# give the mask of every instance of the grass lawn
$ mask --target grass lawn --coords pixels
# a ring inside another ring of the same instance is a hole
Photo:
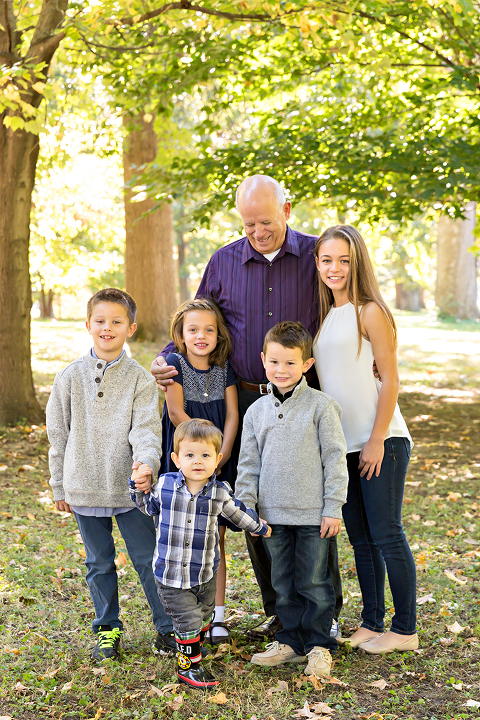
[[[48,443],[44,427],[0,428],[0,476],[3,481],[3,500],[0,515],[1,544],[0,567],[0,719],[25,720],[56,718],[121,720],[128,718],[151,720],[165,716],[185,720],[205,718],[259,720],[303,717],[354,720],[449,720],[480,717],[480,388],[479,383],[480,325],[476,323],[440,323],[422,314],[398,313],[402,393],[399,402],[415,441],[405,492],[404,525],[417,563],[420,651],[379,657],[369,656],[343,649],[338,651],[330,680],[313,682],[302,675],[302,665],[267,670],[247,662],[257,648],[247,643],[243,631],[261,617],[261,605],[242,534],[228,536],[229,585],[227,590],[228,620],[234,635],[233,646],[221,646],[212,662],[212,671],[222,681],[217,690],[204,693],[175,685],[174,659],[158,659],[151,654],[152,627],[146,602],[120,536],[116,537],[121,602],[125,626],[122,661],[96,665],[90,660],[92,607],[84,579],[83,548],[73,517],[54,511],[48,483]],[[83,322],[33,322],[34,377],[42,403],[46,402],[55,372],[91,346]],[[340,547],[345,603],[341,618],[342,634],[347,635],[359,625],[360,599],[352,555],[345,533],[341,534]],[[148,368],[156,351],[155,346],[131,344],[132,355]],[[391,597],[387,597],[388,615],[392,613]]]

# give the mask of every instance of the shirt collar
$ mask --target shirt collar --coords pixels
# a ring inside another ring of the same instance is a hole
[[[287,225],[285,240],[284,241],[277,256],[273,259],[272,263],[274,263],[278,258],[283,256],[287,252],[300,257],[300,250],[297,238],[294,231]],[[243,264],[252,259],[264,262],[269,262],[264,256],[253,248],[246,236],[245,239],[241,263]]]
[[[125,350],[123,349],[121,353],[118,357],[111,361],[105,364],[104,369],[104,371],[109,367],[122,359],[122,358],[125,354]],[[95,352],[94,348],[92,346],[91,351],[91,356],[95,359],[99,359]],[[106,361],[101,361],[104,362]]]
[[[277,386],[272,383],[272,390],[275,397],[283,403],[286,400],[292,396],[296,389],[298,385],[302,382],[303,376],[302,377],[298,382],[293,389],[282,395],[280,391],[278,390]]]

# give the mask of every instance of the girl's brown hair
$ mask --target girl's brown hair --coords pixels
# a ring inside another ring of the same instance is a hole
[[[209,361],[210,365],[218,365],[223,367],[227,359],[231,352],[231,340],[230,335],[225,323],[221,310],[213,300],[205,298],[196,298],[193,300],[184,302],[175,312],[172,318],[170,329],[170,334],[175,346],[176,351],[185,355],[187,354],[186,346],[183,337],[183,326],[185,317],[188,312],[197,311],[205,311],[213,313],[215,315],[217,326],[217,345],[209,357]]]
[[[318,260],[320,252],[321,245],[329,239],[340,239],[348,242],[350,249],[350,271],[347,284],[348,299],[354,305],[358,332],[358,357],[360,353],[362,342],[362,335],[359,308],[369,302],[374,302],[380,307],[387,319],[392,329],[395,348],[397,347],[397,334],[396,325],[392,314],[382,297],[368,251],[364,240],[356,228],[349,225],[337,225],[326,229],[318,239],[314,249],[314,255]],[[320,329],[334,301],[333,291],[325,285],[319,275],[319,308],[320,314],[319,323]]]

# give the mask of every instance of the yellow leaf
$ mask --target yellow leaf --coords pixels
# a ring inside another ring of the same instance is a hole
[[[37,520],[36,519],[35,516],[31,513],[27,513],[27,518],[33,521]]]
[[[43,94],[46,86],[46,84],[42,82],[37,82],[32,85],[32,89],[39,93],[39,94]]]
[[[99,720],[103,712],[103,708],[101,707],[99,707],[94,717],[93,717],[88,720]]]
[[[220,705],[226,704],[228,701],[226,695],[222,692],[219,693],[213,696],[211,696],[207,698],[207,702],[211,702],[215,704]]]
[[[81,557],[86,558],[86,555],[85,550],[83,547],[79,549],[78,552]]]
[[[125,553],[123,552],[119,552],[117,557],[115,561],[117,566],[124,567],[127,565],[127,557]]]
[[[459,578],[451,572],[447,570],[444,570],[444,574],[451,580],[461,585],[465,585],[468,582],[466,578]]]

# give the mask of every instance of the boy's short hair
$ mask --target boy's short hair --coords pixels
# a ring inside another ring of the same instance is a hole
[[[135,321],[137,308],[135,300],[125,291],[115,288],[107,288],[99,291],[90,298],[87,304],[87,319],[89,322],[93,311],[94,307],[101,302],[111,302],[120,304],[126,311],[131,326]]]
[[[180,443],[183,441],[188,440],[195,442],[202,442],[213,445],[217,455],[219,454],[222,444],[222,432],[214,425],[210,421],[203,419],[190,419],[179,424],[175,431],[173,441],[173,452],[178,455]]]
[[[313,343],[312,336],[302,323],[291,321],[285,321],[277,324],[267,332],[264,340],[263,351],[266,355],[268,343],[275,342],[287,348],[297,348],[301,349],[303,361],[305,362],[312,357],[312,347]]]

